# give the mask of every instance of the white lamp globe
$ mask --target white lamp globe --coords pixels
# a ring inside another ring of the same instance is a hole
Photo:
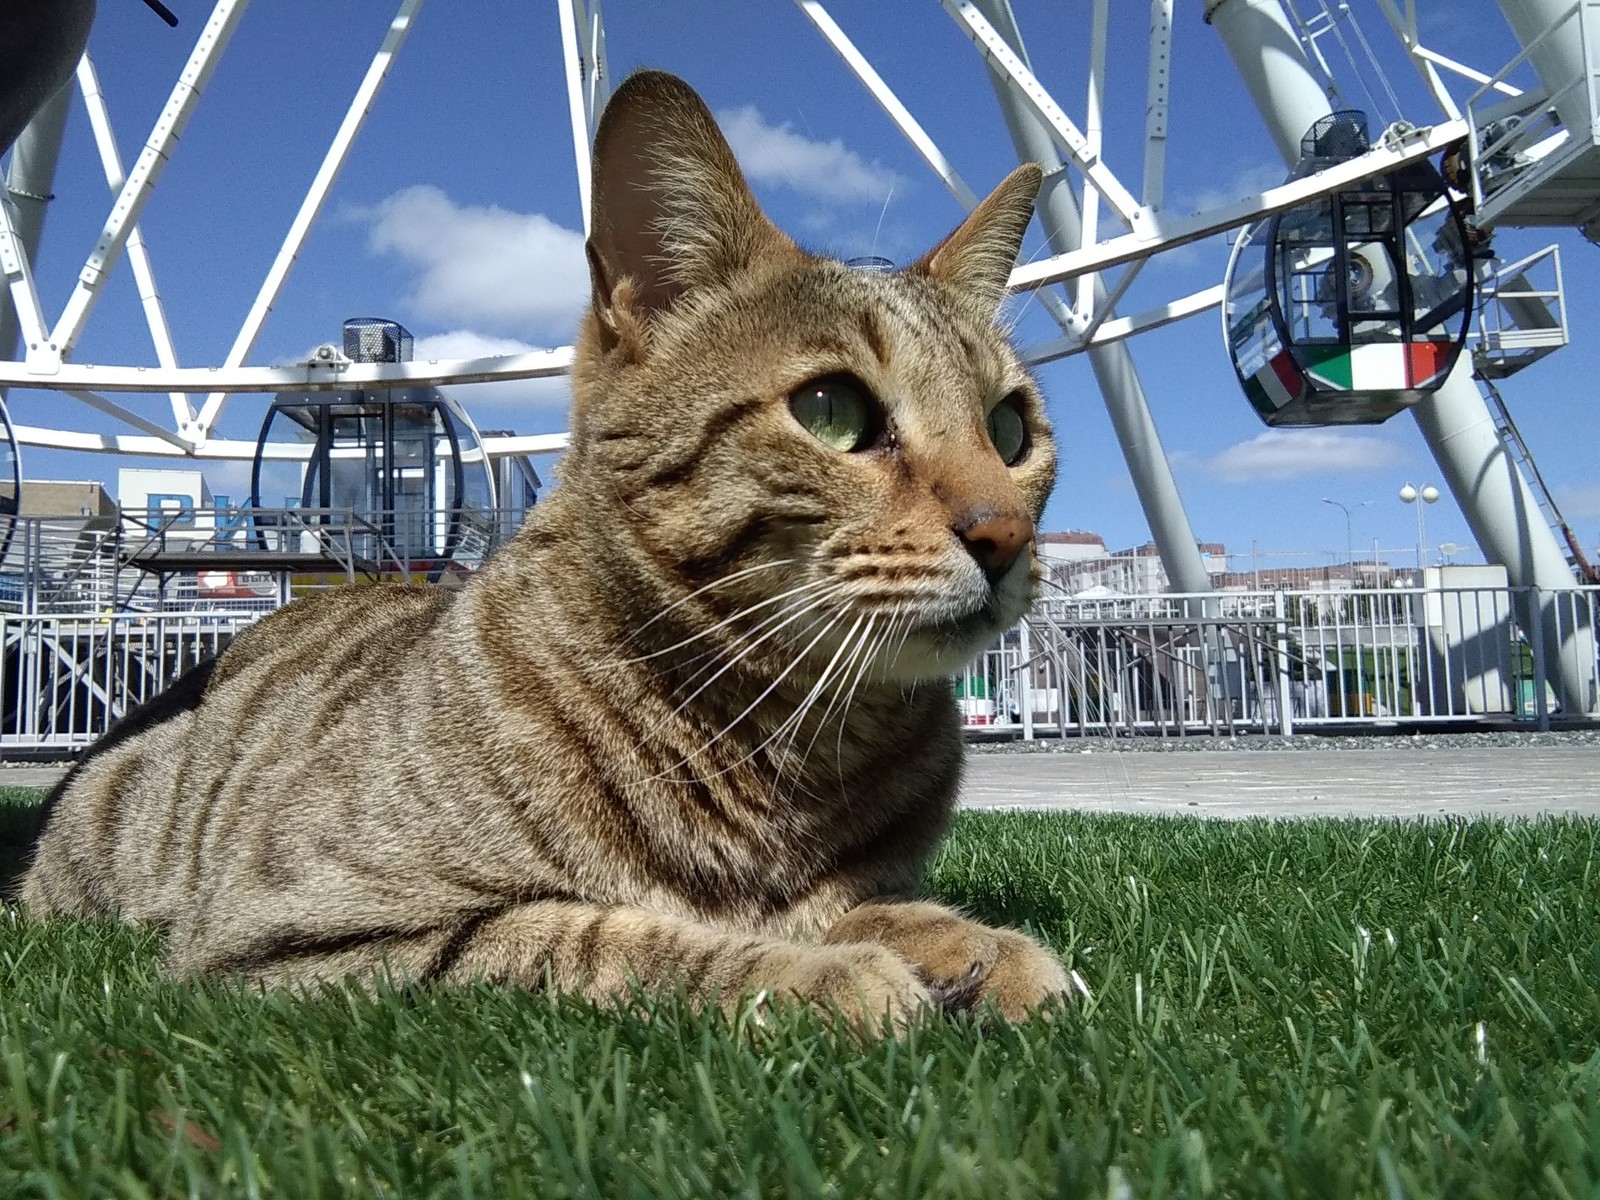
[[[1423,501],[1430,504],[1436,502],[1439,498],[1440,494],[1436,487],[1428,485],[1421,490],[1420,494]]]
[[[1408,483],[1401,488],[1398,494],[1400,499],[1406,503],[1412,503],[1417,499],[1418,493],[1417,489]]]

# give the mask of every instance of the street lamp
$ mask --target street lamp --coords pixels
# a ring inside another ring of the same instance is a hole
[[[1352,574],[1352,587],[1355,583],[1354,574],[1353,544],[1351,522],[1352,512],[1350,507],[1338,501],[1324,497],[1321,502],[1340,508],[1346,517],[1347,541],[1347,561]],[[1372,501],[1363,501],[1355,505],[1357,509],[1368,506]]]
[[[1436,503],[1440,495],[1436,487],[1427,484],[1419,488],[1408,482],[1399,491],[1398,496],[1405,504],[1416,504],[1418,527],[1417,551],[1419,572],[1425,568],[1425,505]]]

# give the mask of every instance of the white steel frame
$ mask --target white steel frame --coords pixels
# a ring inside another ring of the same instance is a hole
[[[137,220],[247,5],[247,0],[217,0],[143,151],[125,178],[111,136],[110,118],[89,60],[80,64],[79,81],[107,177],[116,194],[101,235],[60,318],[48,322],[15,238],[8,206],[0,201],[0,270],[19,315],[26,351],[21,361],[0,361],[0,386],[57,390],[116,418],[134,432],[94,435],[23,425],[16,430],[22,444],[127,454],[239,459],[253,457],[255,443],[210,438],[228,395],[239,392],[514,380],[565,375],[571,363],[571,347],[507,356],[393,364],[319,364],[283,368],[245,364],[422,2],[402,0],[223,362],[213,366],[180,366]],[[1469,131],[1435,68],[1514,91],[1424,48],[1416,38],[1415,0],[1378,0],[1447,113],[1444,121],[1379,146],[1358,160],[1192,215],[1174,216],[1163,209],[1174,0],[1151,0],[1143,152],[1137,192],[1115,172],[1101,151],[1109,0],[1094,0],[1088,88],[1082,126],[1071,119],[971,0],[940,0],[961,31],[1002,78],[1010,94],[1042,121],[1083,185],[1084,248],[1018,267],[1011,279],[1012,290],[1034,290],[1064,333],[1025,350],[1028,361],[1041,364],[1125,339],[1208,310],[1221,302],[1220,284],[1130,316],[1111,315],[1141,266],[1155,254],[1243,225],[1459,143]],[[610,86],[601,0],[554,0],[560,21],[578,189],[588,219],[588,147]],[[133,267],[159,365],[151,367],[68,362],[109,271],[125,251]],[[978,198],[929,135],[818,0],[795,2],[960,204],[971,208]],[[171,428],[108,398],[109,393],[169,393]],[[562,434],[487,440],[491,455],[551,451],[564,445]],[[1128,269],[1097,298],[1096,276],[1122,264]],[[1126,231],[1100,238],[1102,208]],[[1072,281],[1071,304],[1045,289]],[[305,454],[299,446],[283,448],[285,458]],[[204,393],[198,412],[190,399]]]

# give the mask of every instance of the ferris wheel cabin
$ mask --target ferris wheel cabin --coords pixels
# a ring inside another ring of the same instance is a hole
[[[1461,351],[1470,321],[1473,280],[1470,236],[1438,170],[1425,160],[1282,213],[1246,229],[1237,241],[1228,269],[1223,316],[1228,351],[1244,391],[1261,419],[1269,426],[1367,424],[1383,422],[1443,384]],[[1297,177],[1368,151],[1365,115],[1347,110],[1319,120],[1304,139]]]
[[[359,556],[372,563],[391,563],[435,578],[458,560],[477,560],[499,533],[497,478],[475,426],[459,404],[434,387],[396,387],[286,393],[276,396],[262,426],[253,466],[251,504],[260,513],[297,509],[298,521],[324,527],[345,526]],[[412,335],[395,321],[357,317],[344,323],[342,354],[352,362],[403,362],[411,360]],[[309,443],[309,455],[298,461],[274,456],[273,446],[286,442]]]

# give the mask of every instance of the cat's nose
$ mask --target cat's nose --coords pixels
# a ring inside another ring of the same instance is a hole
[[[1017,513],[996,513],[991,510],[976,513],[955,525],[954,529],[967,550],[992,582],[998,581],[1034,535],[1033,522],[1025,515]]]

